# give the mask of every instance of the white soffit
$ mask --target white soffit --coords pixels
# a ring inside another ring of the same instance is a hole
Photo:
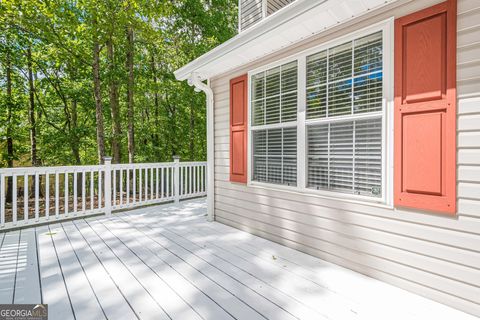
[[[187,80],[194,72],[203,80],[213,77],[251,62],[314,35],[358,17],[379,8],[400,0],[297,0],[266,18],[222,44],[175,71],[175,77],[179,80]]]

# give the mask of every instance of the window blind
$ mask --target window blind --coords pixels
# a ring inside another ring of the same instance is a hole
[[[308,156],[307,188],[323,189],[377,197],[381,197],[382,167],[382,118],[373,119],[344,121],[307,126]]]
[[[257,130],[253,132],[253,180],[261,182],[265,182],[295,186],[297,179],[297,134],[295,126],[288,128],[281,128],[275,129]]]

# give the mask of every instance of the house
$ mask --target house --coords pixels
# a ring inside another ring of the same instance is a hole
[[[239,33],[233,38],[176,71],[177,80],[185,80],[206,93],[208,126],[208,213],[209,218],[310,254],[480,317],[480,0],[239,0]]]

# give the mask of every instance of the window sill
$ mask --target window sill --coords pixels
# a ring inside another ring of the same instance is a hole
[[[394,206],[385,202],[385,199],[379,198],[370,199],[369,197],[337,192],[321,190],[316,190],[307,188],[303,188],[265,183],[253,181],[249,181],[246,186],[250,188],[255,188],[274,191],[283,192],[305,197],[311,197],[333,201],[339,201],[345,203],[355,204],[369,206],[373,207],[393,210]]]

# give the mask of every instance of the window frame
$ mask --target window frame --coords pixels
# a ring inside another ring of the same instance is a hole
[[[393,97],[393,82],[394,22],[393,17],[367,27],[341,36],[334,39],[300,52],[253,69],[248,72],[248,89],[247,96],[248,108],[247,175],[247,187],[262,187],[319,196],[339,200],[355,200],[366,203],[386,204],[389,208],[393,206],[393,111],[394,104]],[[376,112],[345,115],[329,118],[306,119],[306,57],[321,51],[380,31],[382,32],[383,40],[383,58],[382,65],[383,77],[382,100],[382,110]],[[382,197],[372,197],[363,195],[351,194],[337,191],[307,188],[307,165],[308,161],[307,152],[307,126],[317,123],[368,118],[376,117],[382,117]],[[259,73],[297,60],[297,120],[283,123],[257,126],[252,130],[252,107],[251,103],[252,85],[252,76]],[[253,168],[253,146],[252,139],[253,131],[257,130],[297,126],[297,186],[292,186],[252,180]]]

